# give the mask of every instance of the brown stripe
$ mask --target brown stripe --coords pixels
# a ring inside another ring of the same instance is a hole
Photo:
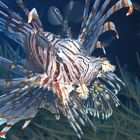
[[[108,27],[109,31],[111,28],[111,24],[112,23],[108,22]]]
[[[74,42],[75,41],[69,40],[77,49],[80,53],[81,51]]]
[[[117,4],[116,3],[113,7],[113,14],[116,10],[116,8]]]
[[[80,76],[80,72],[79,69],[75,63],[74,60],[73,60],[64,52],[63,52],[68,58],[72,63],[70,64],[72,64],[74,68],[76,68],[77,71]]]
[[[122,7],[126,7],[126,1],[124,0],[122,0],[121,5],[122,3]]]
[[[43,63],[42,57],[39,55],[39,45],[38,47],[36,43],[36,49],[38,56],[39,59],[41,63],[42,65]]]
[[[35,55],[34,55],[33,48],[35,47],[33,46],[33,39],[34,39],[34,35],[30,33],[30,35],[29,35],[29,44],[28,44],[28,49],[29,49],[29,57],[31,62],[30,63],[33,67],[34,68],[38,70],[37,64],[36,64],[37,61],[36,61]],[[34,63],[32,64],[32,63]],[[34,64],[34,65],[33,65]]]
[[[47,83],[49,79],[49,77],[48,77],[43,81],[43,85],[47,84]]]
[[[59,43],[60,46],[66,49],[74,55],[75,55],[75,53],[63,45]]]
[[[61,99],[63,99],[63,96],[59,86],[59,83],[57,81],[55,85],[57,90],[57,91]]]
[[[9,125],[4,126],[8,128],[9,128],[13,126],[13,125],[7,124]]]
[[[53,90],[53,83],[51,81],[50,86],[50,90]]]
[[[50,61],[50,55],[49,54],[51,49],[50,47],[47,51],[47,58],[46,62],[47,60],[46,69],[46,74],[48,72],[48,68]]]
[[[67,75],[69,80],[72,81],[71,77],[70,76],[68,68],[66,64],[64,62],[63,65]]]
[[[60,41],[59,39],[55,41],[54,46]]]
[[[56,63],[56,68],[57,66],[54,76],[55,81],[60,73],[60,65],[57,61]]]
[[[29,120],[30,121],[34,118],[32,117],[28,118],[27,117],[27,122]]]

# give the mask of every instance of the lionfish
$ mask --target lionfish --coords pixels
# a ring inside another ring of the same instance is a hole
[[[119,100],[116,94],[121,90],[121,86],[126,85],[114,74],[115,66],[110,64],[107,58],[96,57],[92,56],[92,52],[97,48],[102,48],[104,51],[104,47],[98,39],[101,34],[111,30],[115,32],[117,38],[119,37],[115,25],[111,22],[106,20],[115,12],[122,8],[129,8],[127,15],[130,15],[133,11],[133,6],[131,0],[118,0],[108,11],[107,8],[111,1],[112,0],[105,0],[102,4],[101,0],[97,0],[93,3],[89,0],[85,0],[85,4],[83,14],[83,19],[80,33],[77,39],[72,38],[70,35],[63,38],[50,32],[44,31],[36,9],[34,7],[30,12],[25,6],[21,0],[15,0],[27,17],[28,21],[24,20],[21,16],[9,8],[5,3],[0,0],[0,32],[20,45],[26,56],[24,60],[20,55],[16,55],[16,52],[13,47],[12,51],[18,59],[17,61],[1,56],[0,59],[0,66],[9,71],[11,74],[10,78],[6,79],[0,79],[0,87],[2,94],[0,97],[0,125],[4,124],[4,128],[0,131],[0,137],[5,138],[6,134],[13,125],[21,120],[25,120],[25,122],[21,129],[25,129],[38,112],[40,108],[45,108],[55,115],[56,119],[60,119],[60,111],[66,117],[79,138],[80,138],[83,133],[80,125],[86,125],[86,123],[90,123],[96,131],[96,127],[89,118],[97,116],[99,118],[106,119],[112,115],[112,105],[119,106]],[[56,14],[59,12],[57,9]]]

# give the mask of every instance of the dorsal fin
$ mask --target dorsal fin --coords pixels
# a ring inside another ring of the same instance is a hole
[[[79,36],[78,40],[80,41],[83,46],[83,48],[88,51],[90,56],[93,51],[95,47],[96,42],[97,43],[99,35],[98,36],[101,26],[105,26],[103,25],[108,18],[114,13],[122,8],[129,7],[129,11],[128,11],[127,15],[131,14],[133,12],[132,3],[130,0],[120,0],[115,4],[105,13],[105,11],[110,2],[110,0],[106,0],[101,7],[97,13],[98,14],[93,15],[93,14],[92,10],[91,13],[89,15],[85,28],[84,27],[80,35]],[[96,1],[94,2],[98,4],[101,1]],[[94,16],[94,20],[93,18]],[[94,5],[93,6],[94,8]]]

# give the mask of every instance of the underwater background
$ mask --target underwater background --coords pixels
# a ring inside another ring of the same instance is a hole
[[[107,39],[111,34],[105,34],[99,39],[103,40],[106,46],[106,56],[111,62],[113,64],[117,66],[116,74],[122,78],[122,80],[126,83],[126,87],[118,94],[121,104],[118,108],[114,108],[113,114],[110,118],[106,120],[96,119],[93,120],[98,128],[97,134],[88,123],[84,129],[84,136],[82,136],[82,140],[140,140],[140,4],[139,0],[132,0],[136,10],[128,17],[125,14],[127,9],[120,10],[111,16],[110,20],[114,22],[121,38],[113,40],[109,45]],[[65,118],[62,116],[58,122],[53,115],[45,110],[41,109],[40,111],[28,127],[24,131],[19,128],[23,123],[22,121],[14,126],[8,133],[6,140],[78,140],[77,136]],[[55,34],[59,34],[62,30],[61,26],[54,26],[49,23],[48,18],[48,9],[52,6],[56,6],[61,12],[63,16],[69,19],[69,25],[71,28],[74,37],[76,37],[80,30],[81,18],[82,13],[83,9],[84,0],[75,0],[77,3],[76,7],[71,11],[67,11],[70,0],[23,0],[26,6],[30,10],[35,7],[38,12],[44,28],[44,30],[52,32]],[[12,45],[14,48],[17,44],[12,41],[1,34],[0,35],[0,54],[1,56],[3,51],[6,55],[6,45]],[[17,3],[13,0],[3,0],[6,4],[19,14],[23,14],[19,7],[15,4]],[[7,72],[0,67],[0,77],[6,77]],[[93,55],[99,56],[103,56],[102,50],[96,50]],[[115,0],[111,1],[115,4]],[[20,52],[20,50],[16,50]]]

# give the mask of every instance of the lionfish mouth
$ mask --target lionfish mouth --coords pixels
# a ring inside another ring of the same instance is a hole
[[[106,53],[104,43],[98,40],[100,35],[111,30],[116,33],[116,38],[119,39],[119,35],[113,22],[106,21],[113,13],[123,8],[129,7],[129,9],[126,15],[130,15],[133,11],[133,7],[130,0],[120,0],[108,10],[107,8],[111,1],[112,0],[105,0],[103,5],[101,0],[95,0],[95,4],[91,5],[90,0],[85,0],[85,4],[83,14],[83,19],[80,33],[77,39],[73,38],[68,24],[63,21],[59,11],[54,8],[51,9],[54,25],[62,24],[64,31],[64,38],[59,35],[55,35],[50,32],[44,31],[36,9],[34,8],[30,11],[26,8],[21,0],[16,0],[17,3],[28,17],[28,21],[25,20],[0,0],[0,32],[20,45],[20,54],[14,47],[8,45],[2,49],[6,49],[7,56],[4,52],[0,58],[0,66],[10,73],[8,80],[6,79],[0,79],[0,88],[3,94],[0,97],[0,125],[5,124],[4,128],[0,131],[0,137],[5,138],[6,133],[8,132],[13,125],[22,120],[26,120],[21,129],[25,129],[38,112],[40,108],[44,108],[53,113],[56,117],[56,119],[60,119],[60,111],[66,117],[80,139],[83,132],[80,125],[86,126],[87,120],[96,131],[96,127],[89,117],[89,113],[92,118],[96,116],[99,118],[106,119],[112,115],[112,104],[117,106],[120,104],[116,94],[121,90],[121,85],[126,85],[114,74],[115,66],[111,65],[106,58],[98,58],[91,56],[92,52],[97,48],[102,48],[105,54]],[[25,56],[22,55],[24,51]]]

